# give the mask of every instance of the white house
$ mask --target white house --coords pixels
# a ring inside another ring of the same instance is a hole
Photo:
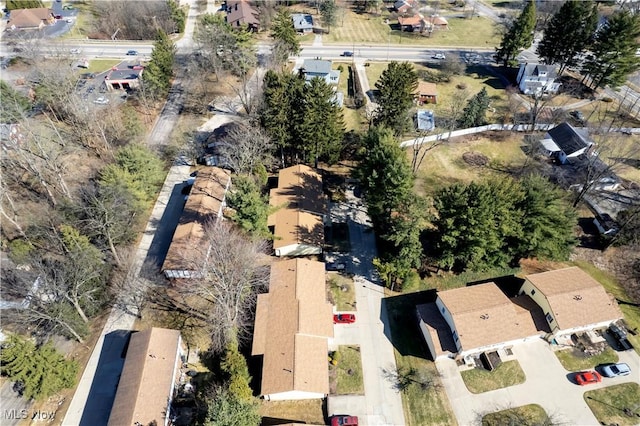
[[[297,32],[305,34],[313,32],[313,19],[312,15],[306,14],[292,14],[291,16],[294,28]]]
[[[304,258],[275,261],[272,266],[268,293],[258,295],[252,350],[252,356],[261,355],[263,363],[262,370],[261,395],[268,400],[285,400],[318,399],[324,398],[329,392],[328,351],[328,339],[333,337],[332,306],[327,300],[324,263]]]
[[[332,62],[327,60],[315,59],[307,59],[303,61],[302,72],[304,73],[305,79],[308,82],[317,77],[324,79],[329,84],[337,85],[340,77],[340,70],[332,70]]]
[[[548,131],[544,139],[539,141],[548,155],[557,158],[561,164],[566,164],[572,158],[576,158],[583,154],[587,153],[591,147],[595,145],[588,137],[588,133],[586,129],[577,129],[565,122]]]
[[[557,74],[555,68],[547,65],[524,63],[520,65],[516,80],[519,88],[524,94],[537,96],[548,93],[556,93],[561,85],[561,83],[555,81]]]
[[[320,174],[310,167],[303,165],[296,165],[279,171],[277,187],[270,190],[269,204],[276,210],[268,217],[268,224],[274,235],[273,248],[276,256],[303,256],[323,253],[325,216],[327,209],[327,201],[322,189],[322,178]]]
[[[551,330],[551,336],[555,337],[605,327],[622,318],[622,314],[614,298],[607,293],[599,282],[578,267],[567,268],[528,275],[520,290],[520,295],[527,295],[542,308],[546,320]]]
[[[422,305],[417,307],[422,333],[434,359],[444,356],[455,356],[460,357],[499,349],[524,340],[528,338],[542,335],[545,330],[538,330],[534,321],[535,306],[528,297],[518,297],[510,299],[499,289],[495,283],[492,282],[439,292],[434,304]],[[436,310],[439,315],[435,315]]]

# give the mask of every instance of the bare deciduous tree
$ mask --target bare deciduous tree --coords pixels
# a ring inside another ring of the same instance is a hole
[[[262,128],[257,125],[253,126],[249,124],[238,124],[240,125],[234,126],[220,146],[220,154],[226,159],[230,166],[236,173],[243,174],[251,174],[259,163],[269,167],[273,161],[271,154],[274,148],[274,144]]]

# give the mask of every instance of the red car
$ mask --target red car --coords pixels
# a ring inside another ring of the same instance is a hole
[[[354,323],[356,319],[354,314],[336,314],[333,316],[333,320],[335,324],[349,324]]]
[[[358,424],[358,417],[354,416],[340,415],[336,415],[331,417],[331,426],[357,426]]]
[[[580,385],[584,385],[601,382],[602,378],[598,372],[594,371],[586,371],[582,372],[576,373],[575,378],[576,382]]]

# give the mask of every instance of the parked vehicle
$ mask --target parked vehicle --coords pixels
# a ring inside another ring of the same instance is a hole
[[[97,104],[104,105],[105,105],[109,103],[109,99],[103,96],[99,96],[101,97],[96,98],[93,102]]]
[[[612,324],[607,331],[613,338],[616,344],[616,349],[624,351],[633,349],[633,346],[628,339],[627,336],[626,330],[620,326],[616,325],[617,324]]]
[[[335,415],[331,417],[331,426],[358,426],[358,417],[356,416],[340,415]]]
[[[350,324],[355,322],[356,318],[354,314],[336,314],[333,316],[333,320],[335,324]]]
[[[630,374],[630,367],[625,363],[618,363],[614,364],[606,365],[602,367],[602,372],[603,376],[608,377],[625,376]]]
[[[576,110],[572,110],[574,111],[569,112],[569,115],[578,121],[578,122],[583,123],[585,122],[585,118],[584,114],[580,111]]]
[[[598,372],[594,371],[582,371],[584,372],[579,372],[575,374],[575,379],[578,384],[582,386],[584,385],[601,382],[602,378]]]
[[[334,262],[330,262],[325,264],[326,270],[329,271],[341,271],[345,270],[346,266],[345,263]]]

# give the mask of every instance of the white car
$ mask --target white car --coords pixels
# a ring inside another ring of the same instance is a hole
[[[73,54],[80,54],[80,49],[74,48],[72,49],[70,49],[70,53]]]
[[[101,97],[96,98],[93,102],[97,104],[104,105],[105,105],[109,103],[109,99],[103,96],[99,96]]]
[[[432,56],[433,59],[443,60],[447,58],[446,57],[445,54],[441,53],[437,53]]]

